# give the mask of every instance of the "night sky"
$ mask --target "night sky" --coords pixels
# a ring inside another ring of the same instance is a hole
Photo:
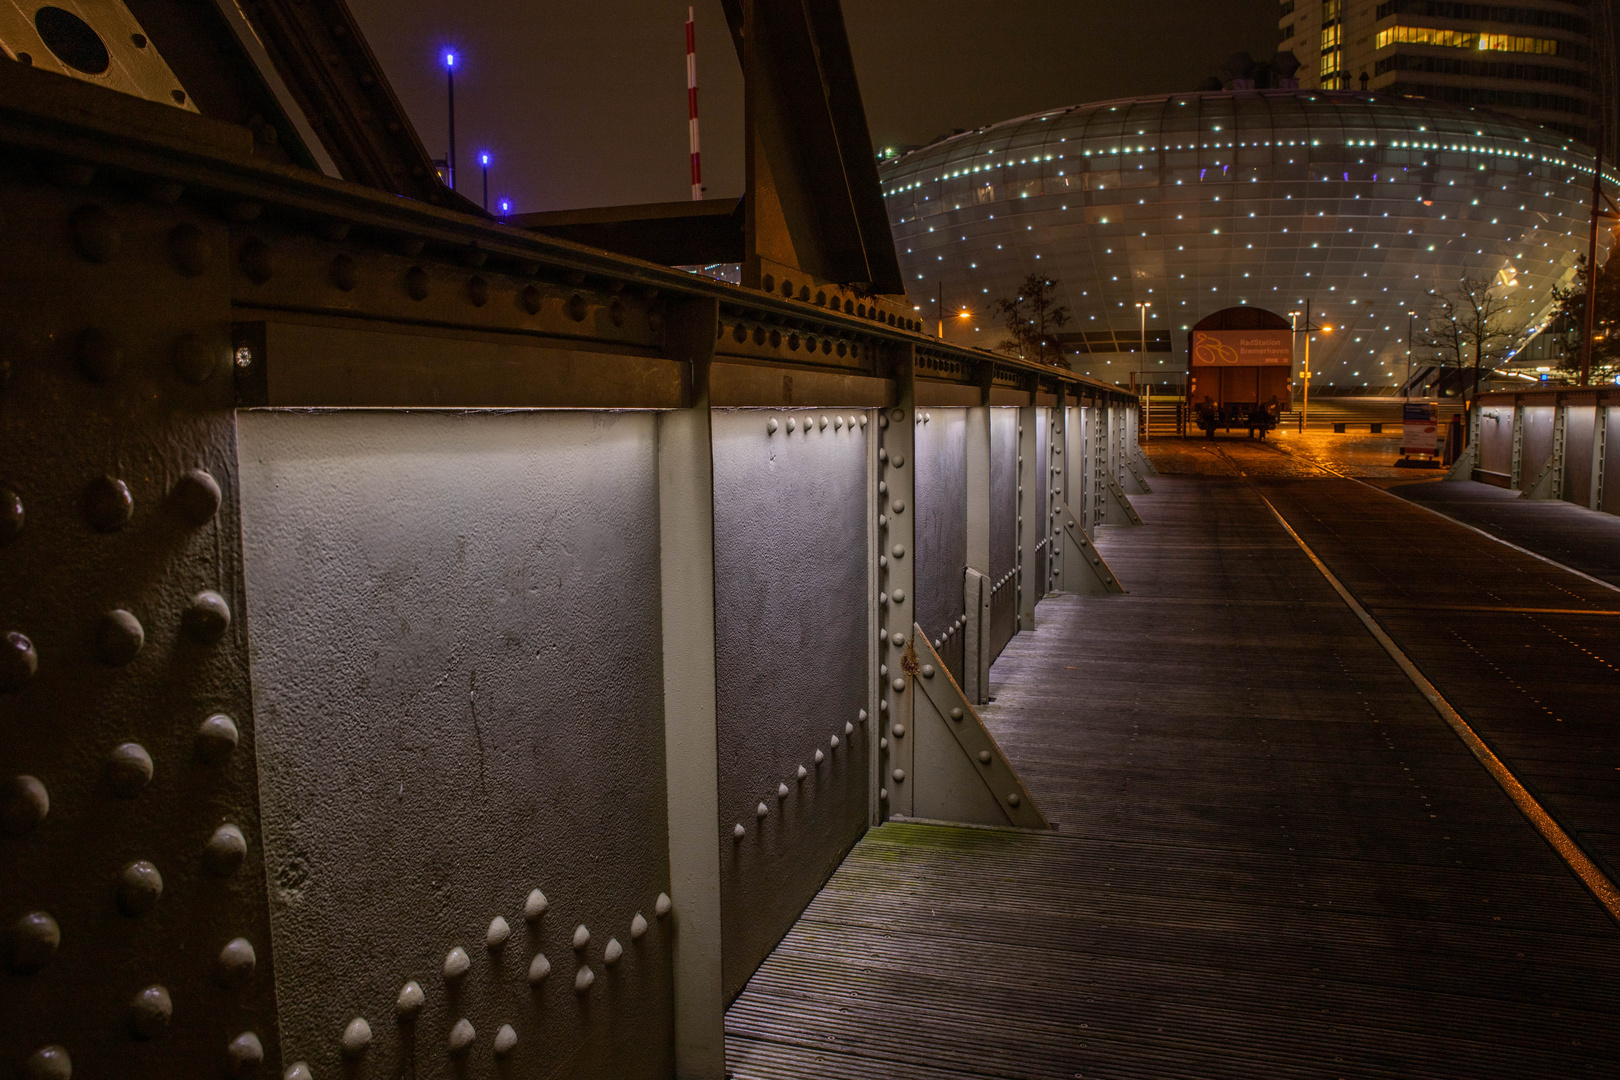
[[[504,196],[520,211],[689,199],[684,48],[685,1],[605,0],[570,4],[515,0],[349,0],[351,6],[432,156],[445,153],[446,110],[442,51],[456,48],[459,189],[477,201],[482,195],[475,154],[491,151],[491,205]],[[954,128],[968,128],[1054,107],[1115,97],[1192,89],[1231,53],[1242,49],[1263,60],[1276,50],[1277,0],[1109,0],[846,0],[845,13],[875,145],[922,144]],[[704,177],[710,198],[739,195],[742,189],[742,79],[718,0],[698,0],[696,5]]]

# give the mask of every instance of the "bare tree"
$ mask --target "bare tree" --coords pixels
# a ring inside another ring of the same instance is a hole
[[[1591,376],[1595,382],[1611,379],[1620,368],[1620,264],[1612,260],[1599,268],[1594,294],[1595,301]],[[1585,256],[1579,256],[1576,279],[1569,288],[1554,287],[1553,294],[1557,307],[1550,328],[1565,344],[1564,355],[1557,365],[1560,371],[1574,376],[1579,372],[1585,309],[1587,265]]]
[[[1464,279],[1455,287],[1445,290],[1431,290],[1425,326],[1414,338],[1414,344],[1434,351],[1441,366],[1454,365],[1460,369],[1472,362],[1472,393],[1477,394],[1484,369],[1493,369],[1507,357],[1512,346],[1522,333],[1524,320],[1518,315],[1516,302],[1500,293],[1493,279]]]
[[[998,299],[993,306],[1001,315],[1007,335],[996,347],[1009,354],[1063,368],[1071,366],[1064,356],[1055,334],[1071,320],[1067,305],[1056,304],[1055,295],[1057,281],[1036,274],[1027,277],[1016,297]]]

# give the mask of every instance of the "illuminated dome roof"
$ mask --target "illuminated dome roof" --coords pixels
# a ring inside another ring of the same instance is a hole
[[[1407,311],[1426,312],[1429,290],[1453,288],[1466,279],[1489,279],[1514,300],[1528,333],[1545,321],[1554,285],[1569,283],[1585,247],[1593,163],[1587,148],[1545,128],[1491,112],[1437,102],[1360,93],[1264,91],[1198,93],[1103,102],[1033,115],[953,137],[884,163],[880,174],[907,289],[929,328],[937,325],[940,290],[948,317],[947,338],[991,348],[1004,336],[990,305],[1035,272],[1057,280],[1073,319],[1062,338],[1077,370],[1124,383],[1139,364],[1158,374],[1185,371],[1186,331],[1206,313],[1249,303],[1286,315],[1311,300],[1313,321],[1330,323],[1336,332],[1312,344],[1313,385],[1388,387],[1406,377]],[[1141,355],[1140,303],[1147,303],[1147,354]],[[1606,259],[1609,235],[1603,231],[1598,258]]]

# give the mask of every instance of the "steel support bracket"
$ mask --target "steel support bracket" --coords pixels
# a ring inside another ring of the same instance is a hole
[[[1104,507],[1102,525],[1143,525],[1143,521],[1119,483],[1111,477],[1105,477],[1105,489],[1102,495]]]
[[[1124,594],[1126,590],[1103,558],[1081,520],[1063,500],[1057,503],[1063,552],[1062,565],[1063,569],[1060,591],[1081,595]]]
[[[912,642],[916,651],[906,658],[914,689],[922,691],[912,694],[913,786],[912,795],[913,817],[981,825],[1042,829],[1052,827],[919,626],[914,626]]]
[[[1133,451],[1125,456],[1127,490],[1129,494],[1142,495],[1151,493],[1152,489],[1138,463],[1139,453]]]

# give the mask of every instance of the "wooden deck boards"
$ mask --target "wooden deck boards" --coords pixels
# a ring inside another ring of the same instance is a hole
[[[1130,596],[1052,599],[1039,606],[1037,632],[1016,637],[991,674],[997,700],[986,720],[1059,830],[1047,835],[891,823],[864,838],[728,1012],[729,1066],[736,1080],[800,1077],[960,1080],[971,1077],[1489,1077],[1620,1076],[1620,933],[1493,784],[1240,481],[1164,476],[1137,503],[1149,525],[1098,538]]]

